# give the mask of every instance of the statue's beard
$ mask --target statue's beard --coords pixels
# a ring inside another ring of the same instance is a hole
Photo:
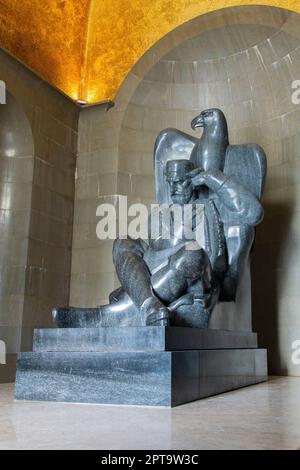
[[[205,199],[209,197],[209,191],[208,187],[204,186],[200,186],[202,187],[198,188],[198,198],[203,199]]]
[[[189,203],[191,199],[191,195],[183,193],[179,194],[178,193],[175,193],[171,194],[172,203],[182,205],[187,204]]]

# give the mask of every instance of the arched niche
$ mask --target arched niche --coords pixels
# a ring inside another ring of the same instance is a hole
[[[16,353],[20,350],[23,318],[23,313],[27,266],[29,231],[31,212],[31,200],[34,164],[34,146],[30,123],[23,109],[11,93],[6,89],[6,103],[0,105],[0,274],[0,339],[5,342],[8,354],[6,366],[1,366],[0,381],[12,380],[14,372],[13,364],[16,358]]]
[[[153,159],[153,148],[156,135],[165,127],[175,127],[191,134],[190,119],[206,107],[220,107],[225,113],[229,122],[231,143],[256,142],[265,148],[268,159],[268,174],[263,202],[266,214],[263,224],[258,228],[252,267],[252,307],[255,330],[259,332],[262,344],[269,349],[271,372],[297,374],[297,367],[291,362],[292,344],[300,335],[300,320],[297,314],[300,304],[299,286],[300,232],[299,216],[300,186],[300,149],[299,105],[292,103],[292,82],[300,78],[300,16],[289,11],[268,7],[245,6],[221,10],[198,18],[178,28],[156,44],[133,69],[125,81],[116,100],[116,108],[122,111],[118,151],[119,187],[122,194],[126,193],[131,201],[142,201],[149,204],[154,200]],[[213,320],[213,326],[228,329],[251,329],[250,302],[248,297],[246,313],[242,311],[244,303],[238,303],[230,309],[219,309]],[[249,290],[242,295],[251,295]]]

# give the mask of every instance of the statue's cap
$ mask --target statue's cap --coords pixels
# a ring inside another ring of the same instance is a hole
[[[175,175],[179,177],[186,177],[186,174],[194,169],[194,164],[189,160],[183,159],[177,160],[173,159],[175,160],[168,160],[166,163],[165,172],[166,176],[173,176]]]

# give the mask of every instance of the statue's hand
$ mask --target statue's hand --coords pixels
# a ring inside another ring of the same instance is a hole
[[[209,176],[209,173],[200,168],[196,168],[198,169],[193,170],[187,174],[188,179],[192,182],[193,187],[196,188],[201,186],[206,185],[207,181],[207,177]]]
[[[201,186],[207,186],[211,191],[217,192],[222,186],[228,178],[222,171],[217,169],[213,169],[206,171],[200,168],[198,168],[188,173],[188,177],[192,183],[195,189]]]
[[[169,326],[170,318],[170,310],[156,297],[154,296],[147,299],[146,300],[141,307],[141,313],[143,320],[144,324],[150,326]]]
[[[189,294],[185,294],[178,299],[171,303],[168,307],[171,312],[174,311],[180,307],[184,305],[193,305],[194,303],[194,294],[192,293],[187,293]]]

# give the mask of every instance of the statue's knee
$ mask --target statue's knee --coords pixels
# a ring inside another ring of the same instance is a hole
[[[116,261],[121,257],[125,255],[125,256],[129,254],[134,254],[139,256],[142,257],[144,253],[144,246],[142,241],[140,240],[124,239],[117,239],[114,241],[113,248],[113,261],[116,265]]]
[[[122,240],[118,239],[115,239],[113,244],[112,255],[114,264],[115,264],[119,254],[120,249],[120,245]]]
[[[189,279],[194,280],[201,278],[204,272],[210,264],[208,256],[202,248],[198,250],[186,250],[183,246],[176,254],[171,257],[170,262],[170,267],[175,270],[181,272],[184,277]]]

